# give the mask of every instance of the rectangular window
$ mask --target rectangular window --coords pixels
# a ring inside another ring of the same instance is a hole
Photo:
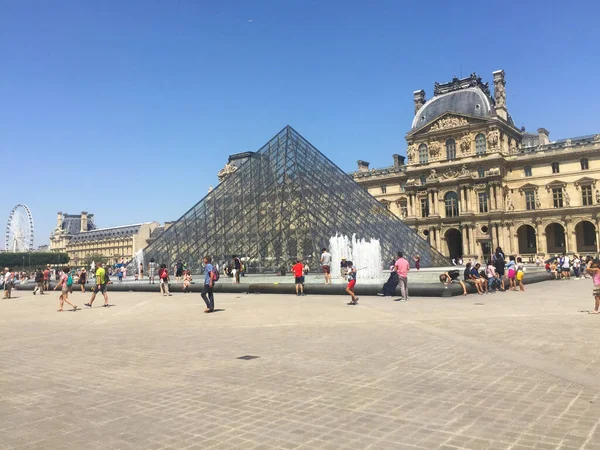
[[[553,202],[554,208],[563,208],[563,192],[562,188],[553,188],[552,190],[553,198]]]
[[[557,162],[553,162],[551,166],[552,168],[552,173],[554,174],[558,174],[560,172],[559,163]]]
[[[582,158],[580,162],[581,166],[581,170],[588,170],[589,168],[589,162],[587,158]]]
[[[429,203],[427,198],[424,198],[420,200],[421,204],[421,213],[422,217],[428,217],[429,215]]]
[[[524,170],[525,177],[531,177],[532,175],[532,166],[526,166],[525,165]]]
[[[488,196],[487,192],[478,193],[479,212],[482,213],[487,213],[488,211]]]
[[[387,187],[384,183],[384,185],[381,185],[381,193],[384,194],[387,192]]]
[[[535,210],[536,208],[535,196],[535,192],[533,191],[526,191],[525,194],[526,209],[529,210]]]
[[[403,217],[407,217],[408,215],[408,208],[406,200],[404,200],[400,202],[400,208],[401,216]]]
[[[592,186],[588,185],[589,186],[581,186],[582,198],[582,205],[585,206],[590,206],[593,204],[592,197]]]

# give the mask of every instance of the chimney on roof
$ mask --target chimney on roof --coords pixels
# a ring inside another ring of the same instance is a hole
[[[538,134],[538,144],[541,145],[546,145],[550,143],[549,136],[549,131],[544,128],[540,128],[537,130]]]
[[[63,219],[63,214],[62,212],[58,212],[57,215],[57,229],[62,229]]]
[[[398,168],[404,165],[405,165],[405,157],[397,154],[393,154],[394,168]]]
[[[369,165],[370,163],[365,161],[359,160],[357,161],[358,167],[358,171],[361,172],[368,172],[369,170]]]
[[[499,70],[494,72],[493,71],[494,83],[494,90],[496,114],[504,120],[508,120],[508,114],[506,106],[505,76],[504,70]]]
[[[425,91],[423,90],[418,90],[413,93],[414,101],[414,110],[415,116],[417,113],[425,103],[426,102],[425,95]]]
[[[84,211],[82,211],[81,214],[81,221],[80,219],[81,224],[80,231],[83,232],[88,231],[88,213]]]

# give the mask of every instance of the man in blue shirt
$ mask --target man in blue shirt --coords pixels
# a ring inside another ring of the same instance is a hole
[[[204,312],[206,313],[210,313],[214,311],[214,303],[213,288],[215,275],[213,266],[211,263],[211,259],[209,256],[205,256],[203,260],[205,277],[204,284],[201,295],[206,304],[207,307]]]

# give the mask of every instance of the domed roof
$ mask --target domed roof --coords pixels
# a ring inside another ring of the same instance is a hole
[[[452,112],[471,116],[484,118],[492,116],[492,104],[486,94],[478,87],[469,87],[439,95],[437,95],[425,103],[423,107],[418,111],[413,120],[412,129],[420,128],[436,119],[447,112]]]

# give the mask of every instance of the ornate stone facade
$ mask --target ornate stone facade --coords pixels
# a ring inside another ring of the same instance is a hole
[[[547,130],[540,128],[537,133],[529,133],[516,127],[506,108],[506,95],[504,71],[496,71],[494,75],[494,96],[476,74],[446,83],[435,83],[434,97],[425,102],[425,91],[417,91],[413,128],[406,134],[408,163],[401,167],[353,173],[355,180],[417,231],[437,249],[450,258],[463,257],[485,260],[498,245],[508,254],[520,254],[529,259],[542,258],[559,253],[598,255],[600,238],[600,134],[551,142]]]
[[[151,238],[156,238],[151,234],[161,228],[157,222],[152,222],[98,229],[92,222],[93,215],[83,211],[80,215],[71,215],[58,212],[57,225],[50,238],[50,251],[67,252],[70,258],[69,264],[73,267],[82,266],[89,255],[100,255],[106,258],[109,264],[117,263],[123,260],[127,261],[131,260],[138,250],[145,248]]]

